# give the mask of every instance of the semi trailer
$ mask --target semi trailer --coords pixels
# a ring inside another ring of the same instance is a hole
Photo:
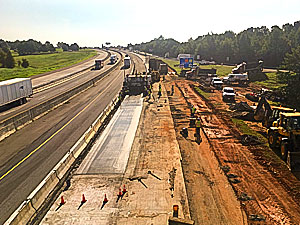
[[[8,80],[0,82],[0,107],[8,104],[14,102],[19,101],[20,104],[26,103],[26,98],[30,97],[33,93],[32,88],[31,78],[16,78],[14,79]]]

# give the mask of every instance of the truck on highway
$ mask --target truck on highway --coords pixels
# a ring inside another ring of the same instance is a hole
[[[97,70],[101,69],[102,67],[103,69],[103,61],[100,59],[96,59],[95,61],[95,65],[94,69]]]
[[[110,59],[110,63],[113,64],[115,64],[117,61],[117,56],[115,55],[111,55]]]
[[[26,103],[26,98],[31,96],[33,94],[32,87],[31,79],[29,78],[16,78],[14,79],[8,80],[0,82],[0,107],[8,104],[14,102],[19,101],[20,104]]]
[[[127,54],[124,59],[124,64],[123,68],[126,69],[126,68],[130,68],[130,58]]]

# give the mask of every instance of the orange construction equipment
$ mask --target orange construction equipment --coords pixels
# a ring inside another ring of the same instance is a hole
[[[85,198],[84,194],[82,195],[82,199],[81,203],[85,203],[87,200]]]

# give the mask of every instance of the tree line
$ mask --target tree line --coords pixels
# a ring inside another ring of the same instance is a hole
[[[39,41],[34,40],[32,39],[20,41],[18,40],[11,42],[13,41],[5,41],[1,39],[0,40],[0,67],[5,68],[14,68],[16,63],[12,55],[11,51],[15,51],[20,56],[35,54],[49,53],[53,53],[57,52],[55,47],[48,41],[47,40],[44,44]],[[76,43],[70,45],[63,42],[58,42],[57,45],[58,48],[62,48],[63,51],[79,51],[80,48],[78,44]],[[26,68],[30,65],[27,59],[22,59],[22,61],[18,61],[18,66],[22,66],[22,67]]]
[[[264,60],[264,65],[268,67],[278,67],[282,62],[286,54],[292,52],[292,49],[300,45],[300,20],[291,24],[287,23],[280,27],[276,25],[269,29],[265,26],[253,28],[253,27],[247,29],[239,33],[235,33],[231,31],[227,31],[221,34],[207,33],[209,34],[200,36],[195,39],[190,38],[187,42],[183,42],[181,43],[171,38],[166,39],[162,36],[148,42],[133,45],[129,43],[128,47],[133,47],[133,49],[150,53],[163,57],[167,55],[172,58],[176,58],[179,53],[186,53],[194,55],[195,59],[213,60],[218,63],[237,64],[244,61],[248,62],[252,62],[260,60]]]

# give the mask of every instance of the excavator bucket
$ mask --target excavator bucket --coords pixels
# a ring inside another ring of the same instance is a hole
[[[292,173],[293,172],[300,172],[300,152],[288,152],[287,163]]]

